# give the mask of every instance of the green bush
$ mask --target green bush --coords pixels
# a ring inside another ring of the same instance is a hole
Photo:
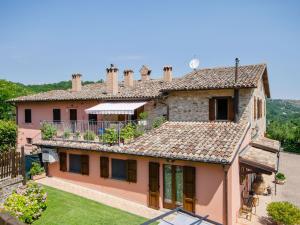
[[[110,129],[106,129],[104,134],[103,135],[103,139],[105,143],[112,144],[116,143],[118,140],[118,135],[116,129],[112,128],[108,128]]]
[[[144,127],[139,125],[136,125],[134,131],[134,137],[138,137],[144,134]]]
[[[28,182],[28,183],[25,189],[20,189],[18,190],[7,198],[4,204],[4,209],[17,218],[21,221],[30,224],[35,220],[39,218],[43,210],[45,210],[47,206],[47,194],[43,188],[36,183],[32,182]]]
[[[51,124],[45,123],[43,123],[41,130],[42,135],[42,139],[46,140],[50,140],[51,139],[57,134],[57,130],[55,126]]]
[[[41,174],[45,172],[44,168],[42,167],[41,166],[39,163],[35,162],[33,162],[31,166],[31,168],[29,172],[31,176],[33,176]]]
[[[296,225],[300,224],[300,209],[294,205],[288,202],[273,202],[269,204],[268,204],[267,208],[268,216],[272,218],[275,222],[280,223],[286,225]]]
[[[120,134],[120,139],[123,140],[129,140],[133,138],[134,138],[135,130],[135,126],[130,123],[128,124],[124,127],[121,129]]]
[[[165,117],[161,116],[162,117],[156,117],[153,122],[152,126],[154,127],[152,128],[157,128],[161,126],[165,121],[166,123],[166,121]]]
[[[0,153],[6,151],[8,151],[15,148],[16,144],[17,132],[17,127],[15,123],[11,121],[6,121],[0,120]]]
[[[71,134],[71,131],[69,130],[65,130],[63,134],[63,137],[66,139],[70,138]]]
[[[282,173],[277,173],[276,175],[276,179],[281,180],[285,180],[286,178],[284,174]]]
[[[141,112],[139,115],[139,119],[144,120],[146,120],[148,117],[148,112]]]
[[[92,131],[86,131],[84,134],[83,139],[84,137],[84,140],[92,141],[95,140],[96,136],[96,134]]]

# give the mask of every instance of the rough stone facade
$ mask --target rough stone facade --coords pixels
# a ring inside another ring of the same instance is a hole
[[[4,202],[7,197],[15,190],[19,187],[23,186],[22,185],[23,176],[19,176],[15,178],[6,178],[2,180],[0,180],[0,204]]]

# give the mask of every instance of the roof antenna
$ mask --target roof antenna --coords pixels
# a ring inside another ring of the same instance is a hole
[[[235,61],[235,83],[237,83],[238,75],[238,70],[239,62],[239,58],[236,58]]]

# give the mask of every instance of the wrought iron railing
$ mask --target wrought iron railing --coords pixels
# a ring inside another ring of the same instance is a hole
[[[93,142],[97,142],[97,143],[113,145],[116,144],[127,143],[146,132],[152,128],[152,124],[147,120],[130,120],[126,121],[41,121],[42,139],[49,140],[66,140],[70,141]]]

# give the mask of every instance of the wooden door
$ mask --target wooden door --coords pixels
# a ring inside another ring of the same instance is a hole
[[[159,209],[159,186],[159,163],[151,162],[149,162],[149,207],[156,209]]]
[[[71,109],[69,110],[70,114],[70,121],[77,121],[77,109]]]
[[[185,166],[183,168],[183,208],[188,211],[193,212],[195,212],[195,167],[191,167]]]

